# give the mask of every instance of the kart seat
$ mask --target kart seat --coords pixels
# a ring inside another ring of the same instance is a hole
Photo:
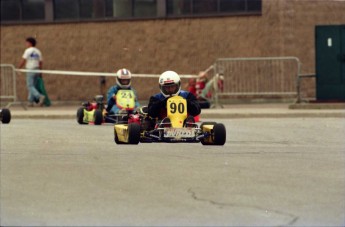
[[[102,103],[104,99],[103,95],[96,95],[94,98],[97,103]]]

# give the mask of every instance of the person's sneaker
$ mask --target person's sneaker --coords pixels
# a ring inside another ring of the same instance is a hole
[[[45,105],[44,104],[45,98],[46,97],[42,95],[43,96],[40,96],[38,105],[39,104],[41,106]]]

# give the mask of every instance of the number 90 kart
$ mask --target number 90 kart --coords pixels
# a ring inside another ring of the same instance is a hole
[[[116,123],[120,122],[124,119],[130,114],[134,111],[135,103],[135,93],[131,90],[119,90],[116,95],[116,105],[119,107],[120,111],[118,114],[107,113],[105,110],[106,106],[103,102],[104,98],[102,95],[95,96],[95,101],[90,103],[90,102],[83,103],[81,107],[77,111],[76,119],[79,124],[87,124],[92,123],[96,125],[99,125],[103,123]]]
[[[3,108],[5,109],[0,109],[0,119],[2,123],[7,124],[10,122],[11,118],[11,114],[9,109]]]
[[[213,122],[203,122],[199,127],[196,123],[188,121],[189,117],[187,119],[187,103],[185,99],[179,96],[172,96],[167,101],[167,117],[162,121],[157,123],[153,129],[150,129],[150,119],[147,115],[147,111],[143,110],[140,117],[140,121],[134,122],[128,121],[128,124],[114,124],[114,139],[116,144],[135,144],[147,142],[183,142],[196,143],[200,142],[204,145],[224,145],[226,141],[226,130],[224,124]]]

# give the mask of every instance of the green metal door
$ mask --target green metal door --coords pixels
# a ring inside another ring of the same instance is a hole
[[[315,36],[316,54],[316,90],[317,100],[328,100],[345,101],[345,25],[339,25],[335,26],[331,25],[332,26],[316,26]]]

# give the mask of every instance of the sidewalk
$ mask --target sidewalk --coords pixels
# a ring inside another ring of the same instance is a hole
[[[224,108],[212,109],[202,109],[200,119],[207,118],[282,118],[305,117],[328,117],[345,118],[345,104],[326,105],[304,104],[273,104],[263,104],[241,104],[223,105]],[[12,119],[24,119],[28,118],[39,119],[72,119],[76,117],[77,109],[81,106],[75,105],[53,105],[49,107],[29,107],[26,111],[21,105],[14,105],[9,108],[11,112]]]

